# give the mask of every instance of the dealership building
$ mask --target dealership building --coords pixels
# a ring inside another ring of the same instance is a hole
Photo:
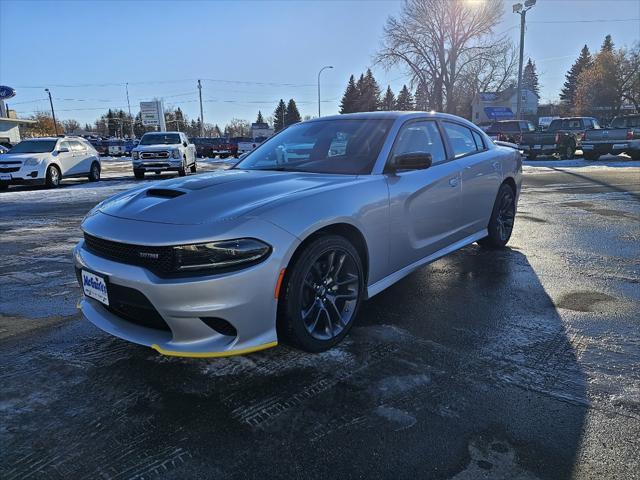
[[[477,124],[489,123],[494,121],[514,119],[517,108],[517,88],[508,88],[500,92],[477,92],[472,101],[472,121]],[[524,88],[521,92],[522,96],[521,109],[523,118],[529,118],[537,115],[538,103],[538,97],[534,92]]]
[[[22,124],[32,124],[36,122],[32,120],[20,119],[16,118],[16,114],[14,110],[9,110],[4,101],[0,99],[0,144],[5,145],[15,145],[21,141],[19,126]]]

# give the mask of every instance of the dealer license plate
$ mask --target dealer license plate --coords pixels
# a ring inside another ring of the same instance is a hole
[[[89,271],[82,270],[82,283],[83,291],[85,295],[98,301],[108,306],[109,302],[106,278]]]

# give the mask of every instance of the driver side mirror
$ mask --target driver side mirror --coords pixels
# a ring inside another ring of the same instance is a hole
[[[411,170],[426,169],[432,166],[432,155],[427,152],[412,152],[396,155],[393,159],[392,166],[393,170]]]
[[[188,146],[188,144],[185,140],[185,142],[183,142],[183,146],[186,147]]]
[[[63,153],[68,153],[69,151],[70,150],[66,147],[63,147],[57,150],[57,152],[58,154]]]

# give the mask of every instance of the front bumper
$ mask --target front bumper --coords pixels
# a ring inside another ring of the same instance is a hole
[[[93,298],[83,296],[78,305],[86,318],[99,328],[117,337],[139,344],[151,347],[165,355],[196,357],[216,357],[242,354],[267,348],[277,345],[276,320],[277,300],[274,294],[284,259],[279,249],[275,249],[269,257],[261,263],[238,271],[215,275],[172,278],[160,278],[143,267],[125,264],[98,256],[87,249],[82,240],[74,249],[74,264],[77,272],[84,269],[106,277],[109,296],[116,286],[134,290],[145,296],[165,323],[167,328],[157,328],[130,316],[140,311],[132,307],[128,319],[119,314],[111,298],[109,308]],[[213,328],[206,321],[211,318],[222,319],[235,329],[235,335],[228,332],[224,334]],[[289,234],[281,230],[282,239],[294,248]]]
[[[147,172],[168,171],[179,171],[182,167],[182,159],[157,159],[153,160],[149,159],[150,160],[133,161],[133,169],[137,171]]]
[[[2,165],[0,169],[0,184],[7,185],[44,185],[46,180],[45,174],[46,170],[42,161],[41,163],[34,165],[25,165],[23,164],[19,166]]]

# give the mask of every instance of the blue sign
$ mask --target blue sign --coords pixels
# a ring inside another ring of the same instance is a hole
[[[514,115],[511,109],[507,107],[485,107],[484,109],[485,113],[489,119],[496,120],[506,120],[513,119]]]
[[[16,95],[16,91],[12,88],[7,86],[4,86],[0,85],[0,100],[5,100],[13,97]]]

